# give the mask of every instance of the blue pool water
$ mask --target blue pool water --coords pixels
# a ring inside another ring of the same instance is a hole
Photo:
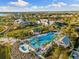
[[[64,37],[62,41],[63,41],[65,45],[68,45],[69,43],[69,38],[68,37]]]
[[[24,46],[20,47],[25,51],[27,50]]]
[[[54,32],[50,32],[45,34],[40,35],[30,38],[32,40],[29,41],[31,46],[34,48],[39,48],[45,44],[46,44],[52,41],[56,38],[56,36]]]

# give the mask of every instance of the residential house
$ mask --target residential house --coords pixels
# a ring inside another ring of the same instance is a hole
[[[42,24],[41,23],[39,20],[35,22],[38,24]]]
[[[77,49],[72,51],[71,56],[70,54],[70,58],[75,59],[79,59],[79,48]]]
[[[40,19],[41,24],[47,27],[48,25],[48,19]]]
[[[51,25],[55,23],[55,21],[50,21],[49,19],[48,24]]]
[[[19,24],[23,26],[29,25],[31,24],[27,21],[25,21],[21,19],[18,19],[14,21],[14,24]]]
[[[79,32],[79,25],[73,25],[76,31]]]
[[[79,31],[79,25],[77,24],[72,24],[72,26],[78,33]]]
[[[78,31],[79,33],[79,27],[75,27],[76,31]]]
[[[29,22],[30,24],[30,26],[37,26],[39,24],[35,22]]]
[[[62,27],[68,25],[67,23],[55,22],[54,21],[54,25],[56,25],[58,27]]]
[[[47,19],[41,19],[35,22],[40,25],[41,24],[47,27],[49,25],[55,24],[53,23],[56,21],[51,21]]]
[[[34,35],[37,35],[41,33],[41,30],[39,29],[34,29],[33,32]]]
[[[77,39],[75,44],[74,47],[74,48],[71,53],[69,59],[72,59],[70,58],[75,59],[79,59],[79,39]]]

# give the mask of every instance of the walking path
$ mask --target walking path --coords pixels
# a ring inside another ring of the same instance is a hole
[[[0,38],[0,43],[1,45],[8,44],[13,45],[16,41],[18,39],[10,38]]]

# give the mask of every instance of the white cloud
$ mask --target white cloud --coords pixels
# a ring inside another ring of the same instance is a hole
[[[9,4],[17,6],[25,6],[29,5],[29,3],[25,1],[21,0],[16,1],[18,2],[9,2]]]
[[[67,4],[63,2],[58,2],[56,3],[52,3],[48,5],[44,6],[33,6],[31,7],[33,11],[34,10],[50,10],[50,8],[53,9],[53,7],[60,7],[58,8],[66,6]]]
[[[32,11],[28,8],[21,8],[17,9],[16,7],[6,6],[0,6],[0,12],[25,12]]]
[[[61,2],[54,3],[56,2],[54,2],[48,5],[43,6],[31,5],[31,7],[28,7],[26,6],[30,3],[23,1],[25,0],[19,0],[16,2],[11,2],[8,4],[12,4],[9,6],[0,6],[0,12],[23,12],[36,11],[68,11],[73,10],[78,11],[79,10],[78,6],[79,8],[79,4],[71,4],[67,5],[67,3]],[[20,8],[15,6],[25,6],[27,7],[20,7]],[[10,6],[12,5],[16,5],[14,6]],[[21,3],[21,4],[20,5],[20,3]],[[56,8],[55,9],[55,7],[56,7]],[[61,7],[62,7],[62,8],[61,9]]]
[[[48,5],[46,6],[33,6],[30,8],[32,12],[33,11],[50,11],[50,7]]]
[[[38,7],[36,6],[32,6],[33,9],[38,9]]]
[[[48,6],[58,7],[62,7],[68,5],[66,3],[62,2],[56,2],[58,3],[53,3]]]
[[[12,7],[8,6],[0,6],[0,12],[10,12],[10,9],[12,9]]]
[[[30,8],[35,9],[44,9],[48,7],[44,6],[33,6]]]
[[[72,4],[69,6],[75,7],[79,7],[79,4]]]

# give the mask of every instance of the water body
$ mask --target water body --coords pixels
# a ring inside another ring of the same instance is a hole
[[[44,45],[51,42],[52,41],[56,38],[56,37],[55,33],[51,32],[48,33],[36,36],[31,38],[30,43],[31,46],[35,48],[39,48]]]
[[[0,16],[7,16],[9,14],[2,14],[1,12]]]

